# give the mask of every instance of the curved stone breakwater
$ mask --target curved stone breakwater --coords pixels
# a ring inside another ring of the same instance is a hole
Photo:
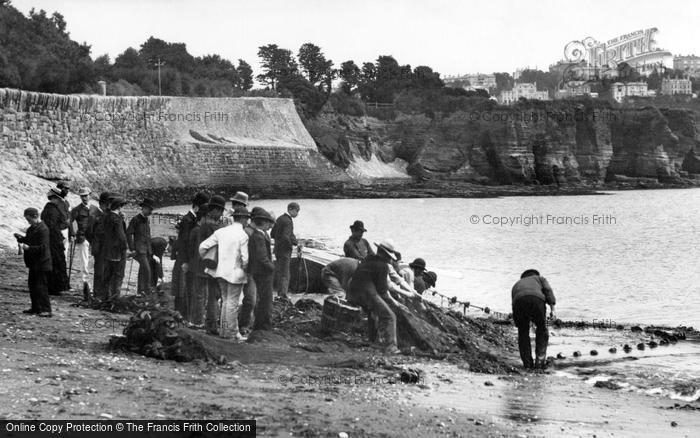
[[[120,190],[213,185],[256,188],[295,186],[305,183],[321,183],[350,180],[348,175],[321,155],[299,117],[291,99],[247,98],[121,97],[47,94],[0,88],[0,150],[5,161],[32,175],[51,180],[64,179],[79,185],[88,183],[95,190]]]

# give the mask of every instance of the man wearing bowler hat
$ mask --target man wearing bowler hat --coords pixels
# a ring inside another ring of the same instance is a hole
[[[382,345],[387,353],[398,353],[396,333],[396,316],[389,306],[389,302],[397,307],[396,301],[389,294],[388,288],[389,264],[390,260],[396,260],[395,249],[392,243],[388,241],[383,241],[377,244],[377,254],[369,256],[360,264],[351,279],[346,297],[348,302],[362,307],[368,315],[368,335],[371,342],[377,341],[377,332],[381,335]]]
[[[189,246],[191,230],[202,215],[210,198],[209,194],[202,192],[197,192],[193,198],[191,204],[191,208],[180,220],[176,226],[178,234],[175,246],[171,252],[171,259],[175,260],[172,273],[172,277],[171,290],[174,297],[174,309],[184,315],[188,315],[188,303],[187,299],[192,281],[192,276],[189,272],[189,258],[192,252]]]
[[[123,198],[116,196],[110,202],[110,207],[103,220],[104,228],[103,248],[105,263],[103,278],[103,286],[106,290],[107,300],[111,300],[119,297],[124,274],[124,270],[128,245],[126,234],[126,227],[121,214],[121,209],[126,202]]]
[[[364,260],[367,256],[375,254],[369,243],[363,236],[366,231],[363,221],[357,220],[350,226],[351,235],[344,244],[344,251],[345,257],[353,258],[361,261]]]
[[[137,289],[137,293],[149,293],[151,286],[151,276],[150,259],[152,254],[151,243],[151,236],[149,218],[154,208],[154,201],[146,197],[139,205],[142,211],[132,218],[126,230],[126,235],[129,249],[131,254],[139,265]]]
[[[88,187],[83,187],[78,191],[82,202],[72,209],[70,213],[70,217],[71,229],[75,229],[74,244],[74,250],[72,255],[77,263],[74,263],[81,276],[81,284],[84,298],[88,299],[90,292],[90,287],[88,283],[89,274],[89,266],[90,246],[89,242],[86,238],[87,229],[91,212],[91,208],[89,204],[89,196],[92,192]]]
[[[40,220],[38,210],[34,208],[27,208],[24,212],[24,217],[30,225],[25,236],[14,234],[23,251],[24,261],[29,270],[28,283],[31,302],[31,307],[22,313],[33,314],[43,317],[52,317],[51,306],[48,291],[48,275],[52,268],[51,259],[49,228]]]
[[[45,206],[41,213],[41,221],[45,223],[49,230],[50,236],[50,248],[52,264],[52,269],[48,282],[50,295],[60,295],[65,291],[69,290],[66,260],[65,239],[63,233],[68,227],[68,216],[64,214],[65,204],[61,196],[61,191],[56,188],[51,188],[47,195],[49,200]]]
[[[103,278],[106,261],[105,262],[104,241],[104,219],[109,209],[110,203],[114,196],[109,192],[102,192],[99,197],[98,206],[92,206],[86,232],[86,239],[88,240],[94,260],[93,271],[93,293],[95,298],[102,300],[107,298],[106,288],[104,287]]]

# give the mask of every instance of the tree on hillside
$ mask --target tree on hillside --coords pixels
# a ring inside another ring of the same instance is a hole
[[[192,72],[195,67],[195,58],[187,52],[185,43],[169,43],[163,40],[151,36],[147,41],[142,44],[138,54],[144,62],[151,64],[155,63],[159,60],[166,63],[169,66],[182,72]]]
[[[245,61],[239,58],[237,70],[239,79],[239,83],[238,85],[241,90],[250,90],[254,84],[252,67]]]
[[[332,60],[327,60],[319,47],[311,43],[305,43],[300,48],[298,54],[299,64],[306,77],[312,85],[316,86],[320,90],[324,90],[329,93],[331,91],[332,81],[337,73],[333,68],[333,64]]]
[[[443,82],[440,78],[440,74],[433,71],[429,66],[418,66],[413,71],[411,78],[411,87],[415,88],[432,89],[440,88],[444,86]]]
[[[494,73],[496,84],[496,93],[500,93],[502,91],[507,91],[512,89],[514,82],[513,78],[509,73],[505,72],[497,72]]]
[[[341,88],[345,93],[350,94],[355,91],[360,83],[362,78],[362,74],[360,68],[356,65],[354,61],[349,60],[342,63],[339,72],[339,77],[343,80]]]
[[[263,73],[257,76],[258,81],[274,90],[277,86],[278,81],[286,77],[291,77],[298,74],[298,65],[290,50],[280,48],[275,44],[267,44],[269,45],[259,47],[258,55],[261,60],[261,66]]]

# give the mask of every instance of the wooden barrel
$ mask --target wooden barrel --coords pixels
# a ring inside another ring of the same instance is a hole
[[[321,320],[321,332],[328,334],[338,332],[347,332],[357,323],[362,320],[362,314],[360,308],[348,304],[345,300],[341,300],[336,297],[329,297],[324,300],[323,310]]]

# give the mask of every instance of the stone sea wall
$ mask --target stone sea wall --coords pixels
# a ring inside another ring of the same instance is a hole
[[[253,190],[259,187],[280,187],[348,181],[349,176],[319,153],[313,140],[301,122],[291,99],[249,98],[118,97],[57,95],[0,88],[0,151],[4,161],[32,175],[51,180],[60,179],[91,186],[95,190],[107,189],[125,191],[140,189],[212,185]]]

